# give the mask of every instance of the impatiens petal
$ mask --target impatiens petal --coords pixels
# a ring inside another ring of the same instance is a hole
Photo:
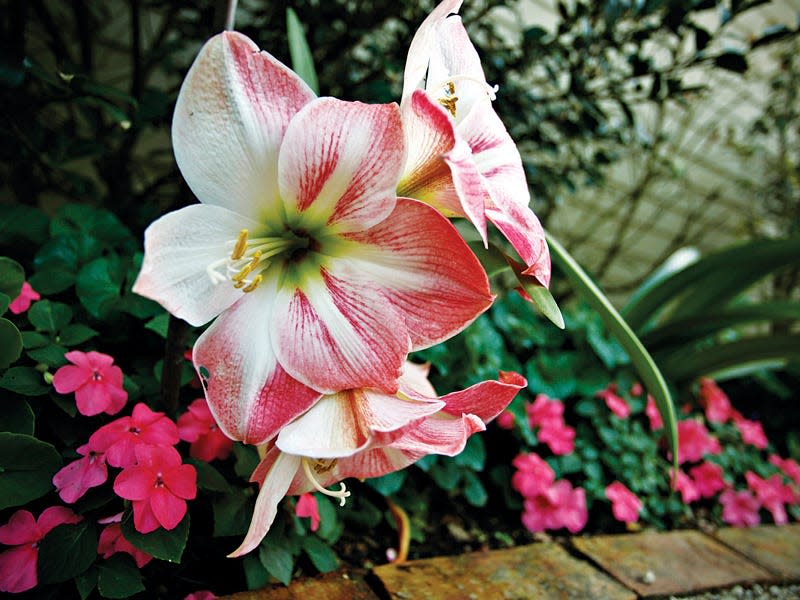
[[[380,285],[386,298],[403,316],[415,350],[425,348],[445,340],[459,332],[490,306],[493,299],[485,272],[477,259],[450,222],[429,206],[413,200],[399,198],[395,210],[385,221],[365,232],[348,235],[349,239],[362,245],[350,253],[347,259],[340,261],[351,266],[350,270],[370,277]]]
[[[187,506],[186,501],[174,495],[166,488],[156,488],[150,496],[150,506],[154,515],[162,527],[167,530],[172,530],[179,524],[184,517],[187,511]]]
[[[58,393],[63,394],[73,392],[91,380],[92,376],[92,371],[78,366],[70,365],[66,365],[59,368],[53,376],[53,385]]]
[[[37,525],[39,532],[42,537],[48,533],[54,528],[63,524],[74,524],[83,520],[83,517],[74,513],[71,509],[59,506],[54,506],[48,508],[43,511],[37,521]]]
[[[108,369],[112,366],[114,359],[112,356],[94,351],[91,351],[85,354],[85,357],[91,367],[99,371],[104,376],[106,376]],[[64,355],[69,359],[67,360],[72,360],[78,358],[74,355],[79,353],[79,351],[72,351]]]
[[[191,465],[183,464],[169,471],[165,471],[163,475],[164,484],[171,493],[180,498],[188,500],[196,498],[197,488],[196,482],[197,478],[197,470]]]
[[[193,360],[201,378],[210,408],[217,422],[229,438],[253,444],[260,444],[271,438],[287,423],[304,412],[319,398],[320,394],[289,376],[276,360],[269,333],[268,322],[264,317],[268,311],[275,288],[274,282],[267,282],[222,315],[204,332],[195,345]]]
[[[5,550],[0,555],[0,592],[13,593],[19,593],[34,588],[38,582],[37,574],[38,548],[30,545],[25,545]]]
[[[32,543],[39,539],[36,528],[36,520],[32,514],[26,510],[17,510],[10,518],[7,524],[0,526],[0,544],[9,545],[18,545]]]
[[[144,534],[152,532],[159,528],[161,525],[152,510],[149,499],[132,502],[134,518],[134,526],[137,531]]]
[[[264,222],[274,222],[279,215],[280,203],[278,188],[278,152],[288,124],[301,107],[313,99],[314,94],[298,76],[242,34],[228,31],[214,37],[204,45],[184,81],[177,101],[172,127],[172,138],[177,162],[183,176],[194,193],[202,202],[217,205]]]
[[[271,468],[267,471],[257,498],[249,529],[241,545],[228,556],[233,557],[240,556],[249,552],[259,545],[268,531],[277,513],[277,505],[286,494],[300,466],[300,457],[283,453],[274,447],[262,462],[272,461]]]
[[[311,523],[310,527],[313,532],[318,530],[320,522],[320,518],[317,500],[314,494],[308,493],[304,493],[298,498],[295,510],[296,517],[306,517],[311,519]]]
[[[169,312],[195,326],[204,324],[243,297],[242,290],[234,288],[225,271],[225,265],[213,267],[231,255],[233,244],[243,228],[255,233],[263,229],[260,224],[222,207],[201,204],[189,206],[162,216],[148,227],[145,233],[145,253],[142,267],[133,288],[136,293],[159,302]],[[218,281],[220,275],[226,280]]]
[[[156,480],[155,474],[147,468],[135,466],[124,469],[116,478],[113,485],[114,492],[119,496],[125,499],[137,501],[142,501],[148,498],[155,486]]]
[[[89,455],[68,464],[55,474],[52,481],[63,501],[71,504],[84,495],[89,488],[99,486],[107,480],[108,476],[105,460],[101,457]]]
[[[401,174],[404,156],[403,130],[398,105],[374,105],[342,101],[332,98],[321,98],[307,105],[290,123],[280,152],[278,176],[281,194],[286,207],[288,221],[291,226],[313,232],[327,226],[338,232],[363,230],[383,220],[394,208],[397,184]]]
[[[98,382],[91,381],[75,391],[75,396],[77,408],[82,415],[89,416],[93,416],[106,411],[109,407],[111,400],[106,386]]]

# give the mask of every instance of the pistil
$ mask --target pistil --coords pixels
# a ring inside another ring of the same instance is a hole
[[[309,458],[303,457],[302,460],[303,469],[307,478],[316,490],[328,496],[340,499],[340,506],[345,506],[346,500],[351,494],[346,488],[344,483],[340,481],[340,489],[337,491],[328,490],[321,485],[312,472],[312,467],[317,474],[325,473],[334,468],[336,464],[336,460],[326,461],[317,460],[312,462]]]

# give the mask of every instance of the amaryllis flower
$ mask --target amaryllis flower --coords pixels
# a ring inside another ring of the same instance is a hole
[[[548,490],[555,480],[555,473],[548,463],[538,455],[534,453],[529,453],[525,454],[520,454],[513,459],[512,464],[517,470],[512,477],[512,487],[522,495],[526,497],[531,497],[538,494],[543,493]]]
[[[83,457],[70,463],[57,472],[54,476],[52,482],[56,488],[62,500],[67,503],[73,503],[85,494],[88,489],[101,485],[108,479],[108,473],[104,453],[91,450],[89,444],[85,444],[75,450]]]
[[[708,421],[712,423],[725,423],[733,416],[733,409],[728,397],[722,389],[710,378],[701,378],[700,383],[699,398],[701,406],[705,409],[705,414]]]
[[[178,418],[177,425],[178,433],[181,439],[190,443],[190,457],[209,462],[215,459],[223,460],[229,456],[233,449],[233,441],[220,430],[211,412],[205,399],[201,398],[190,403],[187,411]]]
[[[40,294],[34,290],[30,284],[24,280],[19,295],[10,302],[8,309],[14,314],[21,314],[27,311],[30,307],[33,301],[37,301],[41,298]]]
[[[760,524],[760,518],[759,514],[760,504],[758,500],[747,490],[735,491],[729,488],[720,495],[719,501],[723,508],[722,517],[723,521],[730,525],[737,527],[752,527]]]
[[[721,452],[721,448],[719,440],[710,435],[706,427],[701,423],[693,419],[679,421],[677,424],[679,453],[679,463],[689,462],[693,462],[701,460],[705,454],[717,454]]]
[[[678,470],[676,478],[674,475],[674,470],[670,468],[671,477],[674,477],[674,481],[673,486],[675,490],[681,493],[682,500],[686,505],[701,498],[700,492],[697,487],[694,481],[691,477],[681,470]]]
[[[528,383],[517,373],[501,373],[499,381],[484,381],[464,390],[438,397],[426,377],[427,367],[407,363],[399,380],[399,391],[395,395],[367,387],[325,396],[309,410],[282,429],[277,437],[262,448],[263,459],[250,478],[261,485],[249,530],[242,545],[230,555],[239,556],[254,549],[267,533],[276,515],[278,502],[285,496],[315,491],[338,498],[343,505],[350,493],[342,482],[337,492],[326,488],[349,477],[364,478],[377,477],[404,468],[429,454],[456,455],[462,451],[470,435],[485,428],[485,424],[502,412],[520,389]]]
[[[609,410],[618,417],[622,419],[628,418],[630,414],[630,408],[627,402],[617,394],[617,385],[613,383],[606,388],[597,392],[595,396],[604,400]]]
[[[114,490],[117,495],[132,502],[135,529],[142,533],[149,533],[161,527],[167,530],[172,530],[179,524],[186,514],[187,508],[186,500],[194,499],[196,495],[196,470],[192,465],[182,464],[181,456],[174,448],[139,445],[135,448],[137,465],[125,468],[114,481]]]
[[[299,496],[297,502],[295,509],[296,516],[310,518],[311,522],[310,527],[313,532],[318,530],[320,522],[320,518],[317,499],[313,493],[304,493]]]
[[[616,481],[605,487],[605,495],[612,504],[612,512],[615,518],[620,521],[629,524],[637,522],[639,518],[639,514],[643,506],[641,500],[621,482]]]
[[[154,412],[145,403],[139,403],[134,406],[131,416],[122,417],[100,428],[90,437],[88,445],[92,451],[105,453],[106,461],[112,466],[125,468],[136,464],[136,448],[142,445],[171,447],[179,442],[178,430],[174,422],[160,412]]]
[[[722,468],[718,465],[711,462],[705,461],[700,464],[691,468],[689,472],[700,495],[705,498],[710,498],[727,487],[727,484],[724,479]]]
[[[572,533],[576,533],[584,528],[588,520],[588,513],[586,505],[585,491],[581,488],[573,488],[568,480],[560,480],[553,483],[545,492],[526,498],[522,518],[522,523],[529,531],[534,532],[566,528]]]
[[[541,427],[537,433],[537,437],[539,441],[547,444],[553,454],[558,455],[566,455],[574,452],[574,442],[576,435],[575,429],[567,425],[563,421],[559,423],[551,423]]]
[[[648,394],[646,407],[645,409],[645,413],[648,418],[651,430],[652,432],[663,428],[663,421],[659,410],[652,395]]]
[[[396,190],[406,154],[399,107],[317,98],[299,77],[240,33],[224,32],[206,42],[181,87],[173,120],[172,137],[180,173],[201,202],[166,215],[150,225],[145,235],[145,257],[133,290],[162,304],[168,311],[196,326],[217,318],[195,344],[193,358],[213,414],[229,438],[262,444],[327,393],[367,386],[393,394],[408,351],[433,345],[459,332],[489,306],[492,300],[485,271],[453,226],[434,209],[417,201],[397,197]]]
[[[782,525],[788,523],[788,517],[785,508],[785,503],[794,501],[794,494],[791,488],[784,483],[782,477],[777,473],[766,479],[765,479],[749,469],[745,474],[745,476],[748,486],[753,492],[761,505],[765,508],[772,514],[774,522],[778,525]]]
[[[78,410],[82,415],[91,416],[104,413],[111,415],[118,413],[125,405],[128,395],[123,388],[123,375],[121,369],[113,364],[114,360],[111,356],[93,351],[86,353],[76,350],[64,354],[65,358],[74,364],[60,367],[53,376],[53,384],[57,392],[63,394],[74,392]]]
[[[37,570],[39,543],[54,528],[63,524],[74,524],[80,522],[83,518],[64,507],[50,507],[43,511],[37,521],[28,510],[19,510],[14,513],[7,524],[0,527],[0,544],[14,547],[0,553],[0,591],[12,593],[22,592],[34,588],[38,582]]]
[[[734,414],[734,424],[739,431],[743,441],[759,449],[766,449],[769,443],[762,425],[760,421],[746,419],[740,415]]]
[[[537,394],[533,403],[526,407],[530,428],[563,424],[564,404],[558,400],[552,400],[544,394]]]
[[[496,89],[487,83],[479,58],[457,13],[462,0],[443,0],[420,26],[410,45],[404,76],[404,85],[401,106],[409,153],[397,193],[427,202],[449,216],[468,217],[486,244],[488,220],[506,237],[525,263],[524,274],[535,277],[541,285],[548,286],[551,272],[549,253],[541,225],[529,206],[530,196],[519,151],[492,106]]]
[[[125,553],[130,555],[134,560],[138,568],[141,568],[153,560],[153,556],[133,546],[122,534],[120,522],[122,518],[122,512],[108,518],[100,520],[99,522],[107,525],[100,534],[98,544],[97,553],[106,559],[117,553]]]

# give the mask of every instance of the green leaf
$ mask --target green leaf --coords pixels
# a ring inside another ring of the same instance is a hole
[[[44,347],[50,344],[50,338],[40,333],[29,331],[21,332],[23,345],[25,349],[32,349]]]
[[[257,590],[266,586],[269,582],[269,574],[261,563],[257,556],[253,554],[249,554],[244,557],[243,566],[248,590]]]
[[[28,396],[38,396],[46,394],[50,391],[51,387],[45,384],[41,373],[34,368],[28,367],[15,366],[8,369],[0,378],[0,388],[6,389],[15,393]]]
[[[0,293],[0,315],[5,314],[9,307],[11,302],[11,298],[7,295],[1,292]]]
[[[259,462],[258,453],[254,446],[241,444],[234,444],[233,452],[235,457],[235,463],[234,468],[235,472],[238,476],[248,480],[250,476],[255,469]]]
[[[474,472],[470,471],[465,471],[464,476],[465,483],[464,490],[464,495],[468,503],[473,506],[480,507],[485,506],[488,501],[488,494],[483,484]]]
[[[214,516],[214,524],[213,537],[237,536],[243,535],[248,529],[252,512],[252,504],[249,497],[237,488],[230,488],[229,492],[212,499],[212,508]]]
[[[83,573],[75,578],[76,587],[81,600],[86,600],[97,586],[98,580],[98,567],[93,565],[93,566]]]
[[[66,326],[71,320],[73,315],[72,309],[67,305],[62,303],[46,300],[42,300],[33,304],[27,314],[30,322],[37,330],[53,333],[56,333]]]
[[[506,260],[517,278],[518,281],[537,309],[554,324],[560,329],[564,329],[565,325],[563,317],[550,291],[545,287],[535,278],[529,275],[524,274],[525,265],[506,255]]]
[[[443,460],[432,466],[429,473],[439,487],[447,491],[453,490],[460,481],[464,471],[460,470],[453,460]]]
[[[287,27],[287,35],[292,67],[293,69],[315,94],[319,95],[319,85],[312,54],[304,33],[302,24],[294,10],[290,7],[286,9]]]
[[[23,204],[17,203],[8,205],[0,205],[0,239],[9,244],[21,241],[31,242],[37,245],[42,243],[46,240],[48,233],[47,229],[49,219],[39,210]]]
[[[34,434],[35,420],[34,414],[28,402],[23,399],[10,397],[2,400],[2,410],[0,410],[0,431],[22,434],[31,436]]]
[[[115,554],[99,565],[98,573],[97,586],[101,596],[105,598],[114,599],[128,598],[146,589],[143,583],[141,574],[132,557],[125,554]]]
[[[0,432],[0,510],[8,507],[23,505],[53,490],[52,477],[62,465],[62,459],[54,447],[31,436],[16,433]]]
[[[108,257],[99,258],[87,264],[79,271],[76,282],[76,291],[81,303],[91,315],[97,318],[105,318],[115,307],[120,298],[123,275],[119,258],[113,255]]]
[[[23,344],[22,336],[16,326],[9,320],[0,317],[0,370],[4,369],[16,361],[21,355]]]
[[[397,492],[401,489],[406,479],[407,475],[406,470],[399,470],[387,474],[380,477],[367,479],[367,484],[384,496],[388,496]]]
[[[286,586],[290,583],[292,576],[294,561],[291,553],[285,543],[276,543],[262,543],[259,549],[259,558],[263,566],[271,575]]]
[[[616,310],[608,299],[574,259],[550,234],[546,233],[553,260],[566,275],[572,284],[584,297],[589,304],[600,316],[607,327],[627,352],[647,391],[653,395],[663,420],[669,446],[672,451],[674,465],[677,470],[678,461],[677,426],[671,395],[664,378],[650,355],[625,321]]]
[[[155,332],[166,340],[169,320],[169,313],[163,313],[152,318],[145,324],[145,328]]]
[[[454,461],[459,465],[468,467],[475,471],[482,471],[484,467],[486,458],[486,450],[481,436],[471,436],[468,440],[464,449],[461,453],[454,457]]]
[[[320,573],[326,573],[335,570],[339,565],[338,559],[334,551],[324,542],[317,537],[312,535],[308,535],[303,538],[302,543],[303,550]]]
[[[64,355],[70,350],[64,347],[55,344],[51,344],[43,348],[40,348],[28,351],[27,354],[30,358],[39,363],[43,363],[52,368],[56,368],[68,363]]]
[[[469,241],[467,243],[480,262],[487,274],[490,278],[509,269],[510,268],[505,255],[499,248],[491,244],[488,249],[485,248],[482,241]]]
[[[193,465],[197,472],[197,488],[214,492],[227,492],[232,488],[223,475],[215,468],[207,462],[190,458],[184,462]]]
[[[29,282],[40,294],[56,294],[65,291],[75,283],[76,273],[70,268],[57,263],[50,262],[44,267],[38,270],[30,277]]]
[[[122,536],[136,547],[159,559],[180,564],[186,544],[190,527],[190,517],[188,512],[181,522],[171,532],[161,528],[147,534],[143,534],[137,531],[134,526],[132,512],[128,512],[123,518],[121,525]]]
[[[40,583],[45,584],[64,582],[86,571],[91,565],[97,555],[98,536],[92,521],[85,520],[81,523],[61,525],[55,528],[44,537],[39,548],[38,572]]]
[[[25,275],[23,267],[17,262],[7,257],[0,257],[0,292],[6,295],[12,300],[19,296],[23,284],[25,280]]]
[[[75,346],[87,341],[99,334],[98,332],[90,327],[82,324],[71,324],[64,328],[59,335],[57,341],[62,344],[68,346]]]

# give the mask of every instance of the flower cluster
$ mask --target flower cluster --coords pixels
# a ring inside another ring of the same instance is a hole
[[[562,455],[571,453],[574,448],[575,430],[566,424],[563,417],[564,409],[564,404],[558,400],[551,399],[543,394],[536,395],[535,402],[526,407],[530,429],[538,428],[537,435],[539,441],[547,444],[553,454]]]

